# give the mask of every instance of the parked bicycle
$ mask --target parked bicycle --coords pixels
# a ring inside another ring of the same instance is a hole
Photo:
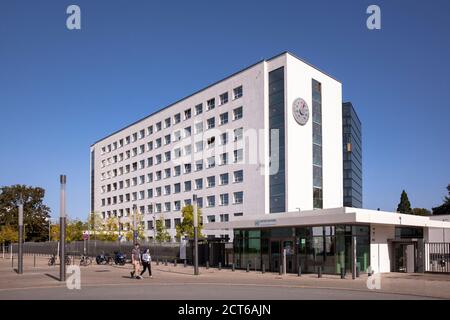
[[[92,259],[90,257],[83,255],[82,255],[80,259],[80,266],[87,266],[91,264],[92,263]]]
[[[50,266],[54,266],[56,263],[57,257],[54,253],[50,258],[48,262],[49,267]],[[65,263],[66,265],[70,265],[71,261],[70,257],[66,255],[65,258]]]

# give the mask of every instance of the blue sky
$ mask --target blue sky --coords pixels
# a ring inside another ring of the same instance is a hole
[[[45,202],[51,207],[53,217],[58,217],[59,173],[67,174],[68,212],[71,217],[85,218],[89,211],[89,146],[98,139],[156,110],[257,61],[287,50],[303,58],[342,81],[344,101],[352,101],[363,123],[364,208],[395,210],[402,190],[407,190],[412,206],[429,208],[440,204],[450,181],[450,59],[449,24],[450,4],[449,0],[329,1],[137,1],[64,0],[46,1],[1,0],[0,8],[0,185],[23,184],[44,187],[47,191]],[[379,4],[382,16],[382,30],[372,32],[366,28],[366,8],[371,4]],[[66,9],[71,3],[81,6],[82,30],[70,32],[66,27]]]

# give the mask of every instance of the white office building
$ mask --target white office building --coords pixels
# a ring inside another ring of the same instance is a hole
[[[182,206],[191,203],[192,195],[196,193],[204,222],[226,222],[240,216],[318,208],[342,207],[341,83],[323,72],[288,53],[284,53],[270,59],[259,62],[162,109],[98,141],[91,146],[91,211],[101,213],[103,217],[120,217],[126,229],[135,204],[142,215],[147,237],[153,237],[153,217],[163,216],[171,236],[175,237],[175,225],[180,222]],[[218,236],[231,233],[205,232]],[[271,144],[274,149],[270,168]]]
[[[133,208],[139,212],[147,239],[155,238],[154,222],[162,218],[170,234],[172,241],[176,241],[176,225],[182,221],[181,210],[183,206],[191,204],[194,193],[201,211],[205,235],[220,237],[228,237],[233,240],[233,261],[237,267],[245,268],[250,263],[259,270],[264,264],[268,270],[276,271],[280,266],[281,253],[287,253],[285,268],[292,273],[301,267],[305,272],[316,272],[319,267],[329,273],[339,273],[342,268],[355,270],[357,263],[362,272],[370,268],[378,272],[410,270],[418,271],[436,267],[436,258],[431,254],[424,258],[424,243],[432,238],[430,231],[450,228],[450,222],[384,212],[343,207],[342,85],[339,81],[289,53],[285,52],[267,60],[263,60],[174,103],[94,143],[91,147],[91,211],[100,213],[104,219],[117,216],[124,231],[131,229]]]

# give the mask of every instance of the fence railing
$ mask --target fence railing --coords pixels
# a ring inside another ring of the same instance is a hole
[[[450,243],[425,243],[425,271],[429,272],[450,273]]]
[[[114,255],[114,252],[120,252],[125,254],[129,259],[131,256],[131,252],[134,246],[133,242],[110,242],[95,240],[90,240],[88,241],[77,241],[66,244],[65,248],[68,255],[75,256],[80,256],[84,254],[88,256],[94,257],[102,253]],[[180,255],[180,243],[174,243],[140,242],[141,251],[142,250],[149,248],[153,259],[166,260],[164,259],[170,260],[179,259]],[[59,242],[25,242],[23,245],[23,254],[38,254],[49,255],[58,254],[59,250]],[[11,249],[15,254],[18,250],[18,244],[16,243],[7,247],[8,253]]]

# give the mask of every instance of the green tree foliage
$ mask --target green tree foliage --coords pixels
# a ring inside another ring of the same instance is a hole
[[[400,203],[399,203],[397,208],[397,212],[407,214],[412,214],[412,211],[410,202],[407,194],[404,189],[401,194]]]
[[[0,243],[3,243],[8,244],[12,242],[18,242],[18,231],[9,225],[5,225],[0,227]]]
[[[432,209],[433,215],[450,215],[450,184],[447,186],[448,196],[445,196],[443,200],[444,203],[440,206],[433,208]]]
[[[170,235],[167,230],[164,221],[164,217],[162,216],[157,220],[156,221],[156,241],[159,243],[170,241]]]
[[[87,230],[87,224],[82,222],[83,221],[76,220],[75,221],[71,221],[66,224],[66,242],[69,243],[75,241],[82,241],[83,239],[83,231]],[[50,236],[52,241],[59,241],[60,237],[60,225],[58,224],[52,224],[50,230]]]
[[[426,216],[430,216],[431,214],[430,210],[429,210],[425,208],[414,208],[412,209],[412,213],[413,215]]]
[[[0,227],[5,226],[9,226],[14,230],[18,230],[18,208],[15,204],[19,198],[22,198],[24,202],[24,227],[25,233],[24,235],[25,241],[46,241],[48,238],[48,222],[45,220],[50,217],[50,208],[43,203],[45,192],[43,188],[20,185],[14,185],[12,186],[5,186],[0,188]]]
[[[101,215],[97,212],[93,212],[88,214],[87,227],[90,234],[91,239],[94,240],[99,240],[98,235],[102,232],[103,228],[103,221]]]
[[[193,240],[194,236],[193,205],[188,205],[183,207],[181,211],[182,211],[182,222],[176,226],[176,236],[179,240],[183,237],[187,237]],[[198,224],[197,235],[199,238],[203,238],[204,236],[202,233],[203,225],[199,222],[201,222],[201,212],[200,208],[197,208],[197,214],[199,225]]]
[[[129,230],[125,233],[125,237],[127,241],[134,241],[134,225],[133,223],[134,219],[134,215],[136,215],[136,221],[138,236],[138,240],[142,240],[145,239],[144,228],[142,217],[142,214],[140,213],[136,210],[136,213],[134,213],[134,209],[130,219]]]

